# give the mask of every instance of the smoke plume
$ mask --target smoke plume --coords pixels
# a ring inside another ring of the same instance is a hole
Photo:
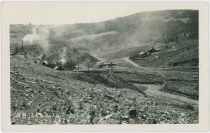
[[[45,50],[47,50],[49,46],[49,42],[48,38],[49,36],[49,32],[48,28],[41,28],[35,27],[32,29],[32,33],[30,34],[25,35],[22,40],[23,40],[25,46],[26,45],[39,45]]]
[[[62,52],[60,55],[60,62],[63,64],[67,63],[66,62],[67,48],[65,47],[63,47]]]

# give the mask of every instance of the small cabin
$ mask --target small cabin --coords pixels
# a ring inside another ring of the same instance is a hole
[[[102,68],[106,66],[105,64],[100,64],[99,63],[98,68]]]
[[[60,70],[61,71],[65,69],[61,66],[57,66],[53,69],[58,70]]]
[[[55,68],[56,67],[55,64],[48,61],[43,61],[41,64],[44,66],[52,68]]]
[[[46,66],[50,63],[47,61],[43,61],[42,64],[44,66]]]
[[[74,70],[79,70],[86,69],[86,67],[82,65],[78,65],[76,66],[75,66]]]
[[[148,52],[144,52],[144,51],[140,53],[139,52],[139,57],[143,58],[149,56],[151,54]]]
[[[98,65],[98,68],[110,68],[116,65],[117,64],[115,64],[111,62],[109,63],[103,63]]]
[[[155,50],[153,47],[149,49],[148,52],[152,53],[156,51]]]
[[[153,47],[151,48],[147,51],[151,53],[156,52],[161,50],[159,48],[155,48]]]

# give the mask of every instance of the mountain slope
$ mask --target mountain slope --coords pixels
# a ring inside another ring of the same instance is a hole
[[[186,102],[169,99],[165,97],[151,97],[153,96],[146,97],[137,91],[131,89],[121,80],[110,77],[102,74],[94,77],[94,74],[90,74],[77,72],[59,71],[34,63],[30,60],[28,56],[19,55],[15,55],[10,58],[11,62],[10,66],[11,100],[11,124],[25,124],[29,125],[34,124],[106,124],[119,124],[123,123],[132,124],[146,124],[169,123],[175,124],[176,123],[198,123],[198,110]],[[132,110],[135,105],[138,116],[135,122],[129,115],[129,111]],[[115,114],[120,112],[119,117],[113,117],[109,118],[108,116]],[[106,80],[105,84],[100,84],[101,80]],[[147,89],[144,87],[139,85],[138,89]],[[128,76],[121,76],[125,78]],[[98,78],[102,78],[99,81]],[[107,86],[109,84],[112,86]]]
[[[147,45],[153,43],[166,43],[183,39],[198,39],[198,10],[165,10],[163,11],[159,11],[143,12],[123,17],[117,18],[113,20],[106,21],[97,23],[86,23],[69,25],[53,26],[35,26],[38,28],[49,28],[49,33],[48,37],[50,44],[63,44],[78,48],[79,47],[83,47],[91,52],[96,54],[99,56],[118,50],[125,49],[132,47],[138,47],[146,44]],[[11,37],[14,37],[13,33],[14,25],[11,25]],[[11,41],[11,46],[16,43],[21,43],[20,38],[19,41]],[[22,25],[22,27],[28,27],[23,25]]]
[[[198,65],[199,58],[198,55],[198,41],[196,40],[184,40],[186,41],[182,41],[178,42],[170,47],[171,48],[166,48],[161,50],[157,52],[155,52],[148,56],[143,58],[133,58],[132,60],[141,66],[148,67],[181,67],[179,66],[186,67],[193,67],[193,66],[197,67]]]

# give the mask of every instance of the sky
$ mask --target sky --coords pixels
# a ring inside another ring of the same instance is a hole
[[[129,15],[140,12],[147,11],[171,9],[171,7],[166,6],[155,3],[150,3],[128,2],[80,2],[58,3],[59,2],[51,3],[37,3],[39,4],[33,3],[22,3],[18,2],[20,3],[7,3],[5,4],[5,8],[7,12],[8,17],[12,17],[11,20],[16,23],[21,23],[44,24],[64,24],[85,23],[98,22],[112,19]]]

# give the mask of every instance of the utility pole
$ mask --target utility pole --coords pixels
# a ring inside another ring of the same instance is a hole
[[[113,65],[112,60],[110,64],[111,66],[111,72],[113,72]]]
[[[23,44],[23,38],[22,41],[22,46],[21,47],[22,51],[24,51]]]
[[[77,68],[76,68],[79,72],[79,65],[78,56],[78,52],[75,47],[74,51],[76,56],[76,62]]]
[[[90,61],[87,62],[88,71],[89,71],[90,63]]]
[[[26,55],[26,51],[24,51],[24,47],[23,44],[24,42],[22,38],[22,44],[21,49],[25,57]]]

